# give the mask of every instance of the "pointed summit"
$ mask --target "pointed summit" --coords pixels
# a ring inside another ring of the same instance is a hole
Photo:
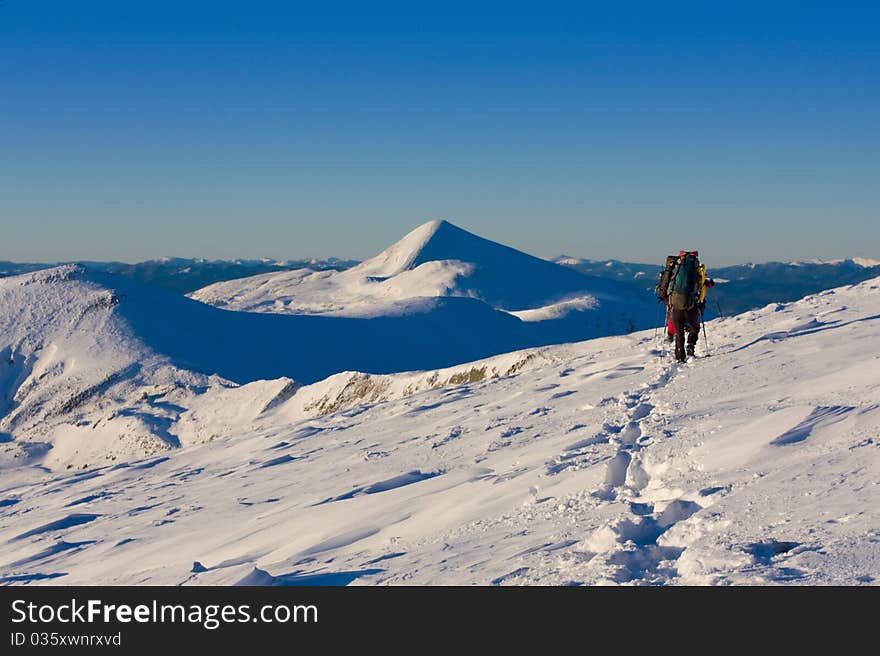
[[[520,310],[538,307],[573,293],[588,292],[599,297],[629,295],[610,281],[589,277],[573,270],[473,234],[445,220],[439,220],[422,224],[378,255],[353,268],[347,273],[377,279],[388,279],[430,263],[455,262],[467,267],[469,273],[457,277],[451,294],[478,298],[495,307],[511,310]]]
[[[376,256],[365,261],[355,268],[361,271],[366,275],[377,277],[388,277],[396,275],[406,270],[414,268],[426,260],[420,257],[425,248],[449,228],[460,230],[445,220],[434,220],[422,224],[407,234],[401,239],[384,250]]]

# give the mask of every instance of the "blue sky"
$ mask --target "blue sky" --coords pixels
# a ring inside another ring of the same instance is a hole
[[[426,220],[443,218],[484,236],[538,254],[661,262],[667,251],[698,247],[709,264],[855,256],[880,257],[880,12],[867,3],[675,3],[604,3],[445,3],[237,2],[215,1],[0,0],[0,259],[49,261],[83,259],[135,261],[164,255],[208,257],[368,257]]]

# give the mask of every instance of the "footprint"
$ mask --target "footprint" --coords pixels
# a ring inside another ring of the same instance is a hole
[[[662,512],[654,514],[652,504],[630,503],[632,518],[625,518],[596,531],[584,545],[596,552],[595,556],[602,556],[606,564],[614,567],[613,579],[619,583],[638,581],[653,583],[663,583],[678,576],[674,563],[685,552],[685,547],[658,545],[659,538],[676,523],[686,519],[701,509],[698,504],[683,499],[671,502]],[[635,461],[632,465],[640,466]]]
[[[648,403],[640,403],[633,411],[631,417],[632,421],[638,421],[646,417],[650,414],[654,407]]]
[[[616,583],[629,583],[637,581],[654,582],[661,583],[675,576],[676,572],[673,563],[684,553],[684,548],[659,546],[654,544],[641,546],[633,551],[625,550],[619,551],[611,555],[607,560],[608,564],[615,566],[616,570],[612,577]]]
[[[754,557],[756,561],[761,564],[770,564],[773,558],[788,552],[801,545],[797,542],[782,542],[772,539],[765,541],[752,543],[745,546],[743,550]]]
[[[623,445],[630,446],[634,446],[639,438],[641,437],[642,433],[640,426],[635,422],[630,422],[620,435],[619,439]]]
[[[672,502],[658,515],[657,520],[658,525],[662,527],[667,528],[679,522],[687,519],[697,512],[701,510],[702,506],[692,501],[679,499]]]
[[[627,470],[626,479],[626,484],[630,487],[637,490],[642,490],[647,487],[650,481],[650,476],[642,465],[639,458],[633,458]]]
[[[628,452],[620,452],[608,462],[606,467],[605,484],[611,487],[619,487],[625,484],[626,480],[627,471],[632,458]]]

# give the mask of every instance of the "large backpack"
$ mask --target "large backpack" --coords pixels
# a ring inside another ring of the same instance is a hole
[[[668,301],[668,290],[673,271],[678,260],[678,255],[667,255],[664,270],[661,272],[658,284],[655,288],[655,292],[659,301],[666,302]]]
[[[696,306],[700,290],[699,262],[697,251],[689,252],[681,251],[671,274],[667,290],[668,303],[673,309],[682,310],[689,310]]]

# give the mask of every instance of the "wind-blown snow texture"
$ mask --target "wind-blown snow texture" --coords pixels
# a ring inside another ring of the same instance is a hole
[[[880,576],[880,279],[706,324],[713,357],[675,366],[650,331],[510,354],[444,371],[377,376],[346,373],[301,389],[281,379],[237,387],[171,366],[176,358],[144,346],[127,331],[140,323],[121,312],[125,305],[89,282],[57,281],[58,295],[75,283],[93,291],[91,310],[66,316],[49,297],[40,316],[54,318],[52,338],[38,350],[23,337],[6,349],[0,376],[5,390],[71,382],[84,359],[51,355],[83,352],[126,366],[122,353],[142,364],[135,374],[125,370],[94,394],[74,397],[92,413],[120,382],[162,370],[174,383],[147,393],[144,403],[169,413],[167,432],[183,445],[156,456],[58,472],[47,472],[38,454],[7,460],[0,485],[0,581],[9,583],[120,584],[624,584],[875,584]],[[6,423],[32,392],[5,399]],[[3,338],[18,325],[29,318],[20,314],[3,323]],[[4,308],[22,289],[3,286]],[[102,336],[98,345],[83,337],[87,330]],[[99,428],[82,427],[81,442]]]

